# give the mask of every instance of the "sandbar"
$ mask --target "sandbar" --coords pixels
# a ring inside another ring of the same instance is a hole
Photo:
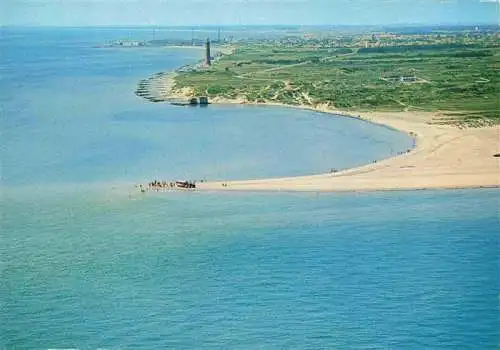
[[[390,190],[445,189],[500,187],[500,158],[494,156],[500,154],[500,129],[499,125],[476,128],[462,128],[455,125],[442,125],[436,124],[442,113],[413,111],[395,112],[344,112],[332,109],[327,106],[312,107],[308,106],[291,106],[335,114],[335,117],[347,116],[356,117],[374,123],[385,125],[416,137],[416,147],[410,152],[363,166],[333,173],[304,176],[234,181],[223,181],[205,182],[197,184],[199,190],[234,191],[365,191]],[[217,103],[240,103],[243,101],[218,100]]]

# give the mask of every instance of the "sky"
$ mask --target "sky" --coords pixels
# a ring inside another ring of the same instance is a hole
[[[500,19],[499,14],[500,0],[0,0],[0,25],[59,26],[126,25],[155,25],[178,26],[215,25],[269,25],[273,24],[324,25],[381,25],[414,24],[450,24],[454,25],[499,24]]]

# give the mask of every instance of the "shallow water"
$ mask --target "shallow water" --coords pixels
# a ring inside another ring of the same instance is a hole
[[[181,107],[150,103],[134,95],[135,88],[139,80],[159,71],[166,71],[201,58],[204,52],[191,49],[138,48],[134,49],[101,49],[92,47],[106,41],[82,42],[83,34],[74,31],[42,32],[37,36],[29,31],[21,40],[9,31],[4,35],[2,63],[8,68],[0,81],[2,92],[2,136],[3,183],[9,185],[52,183],[127,181],[137,182],[154,179],[238,179],[301,175],[327,172],[332,168],[341,169],[368,163],[376,159],[385,158],[412,147],[413,140],[406,135],[387,128],[351,119],[286,108],[241,106],[210,106],[206,108]]]
[[[354,194],[239,194],[177,193],[142,196],[136,194],[130,198],[106,196],[97,192],[24,198],[13,195],[3,207],[4,219],[2,294],[3,342],[7,347],[38,348],[78,347],[83,348],[233,347],[388,348],[492,348],[498,344],[498,190],[493,190],[431,192],[427,191]]]
[[[132,95],[138,80],[157,71],[168,70],[198,58],[193,50],[92,50],[92,46],[122,35],[123,31],[67,30],[37,31],[29,30],[2,32],[1,62],[2,144],[1,231],[0,348],[145,348],[379,348],[486,349],[498,347],[499,256],[499,190],[469,190],[323,194],[311,193],[138,193],[127,182],[160,177],[229,178],[293,175],[356,165],[405,149],[412,142],[406,135],[352,119],[281,108],[213,106],[206,108],[176,108],[161,104],[150,104]],[[143,29],[126,35],[144,35]]]

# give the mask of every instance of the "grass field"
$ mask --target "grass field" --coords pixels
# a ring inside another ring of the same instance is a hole
[[[290,46],[267,44],[242,45],[231,55],[224,56],[208,68],[180,73],[176,79],[176,88],[191,88],[195,95],[206,95],[210,97],[243,98],[251,102],[277,102],[294,105],[302,104],[309,105],[328,104],[341,110],[404,110],[445,111],[445,116],[440,122],[446,123],[459,122],[474,126],[500,123],[500,110],[498,94],[500,59],[500,48],[493,43],[488,45],[409,45],[402,47],[342,48],[320,48],[306,45]],[[412,82],[400,82],[401,77],[409,77]]]

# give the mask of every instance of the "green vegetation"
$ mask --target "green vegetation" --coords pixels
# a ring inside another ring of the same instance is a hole
[[[446,111],[446,117],[439,122],[460,122],[470,125],[482,125],[500,122],[500,110],[498,94],[500,59],[500,47],[496,43],[496,35],[489,40],[482,39],[475,41],[469,38],[467,43],[437,43],[429,39],[424,45],[421,38],[413,44],[407,37],[403,46],[382,46],[366,41],[361,37],[344,41],[349,43],[349,47],[327,47],[315,43],[285,44],[273,43],[243,44],[231,55],[223,56],[208,68],[180,72],[176,80],[176,88],[190,87],[196,95],[206,95],[210,97],[243,98],[251,102],[278,102],[294,105],[300,104],[311,105],[326,104],[344,110],[384,110],[391,111],[403,110]]]

